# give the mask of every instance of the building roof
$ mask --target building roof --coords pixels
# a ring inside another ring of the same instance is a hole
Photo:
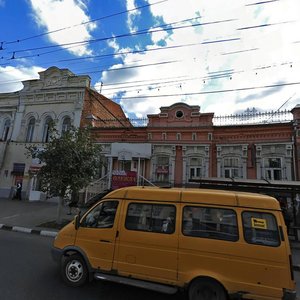
[[[127,118],[120,105],[100,94],[96,91],[90,88],[86,88],[83,111],[81,121],[81,126],[90,125],[94,127],[106,128],[115,127],[132,127],[132,125]]]

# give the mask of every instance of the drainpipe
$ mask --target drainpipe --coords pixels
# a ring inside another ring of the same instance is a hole
[[[112,175],[112,163],[113,159],[111,155],[109,158],[109,162],[108,177],[108,187],[109,191],[111,189]]]
[[[140,155],[138,158],[138,167],[137,182],[137,186],[141,185],[140,184]]]

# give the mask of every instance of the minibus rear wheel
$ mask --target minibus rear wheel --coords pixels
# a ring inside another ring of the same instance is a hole
[[[62,262],[61,268],[61,272],[63,280],[65,281],[67,285],[74,287],[82,286],[87,280],[88,276],[88,272],[84,259],[78,254],[73,254],[65,257]]]
[[[189,293],[189,300],[225,300],[227,299],[227,295],[223,287],[216,281],[212,279],[208,278],[196,278],[191,284],[189,288],[188,295]]]

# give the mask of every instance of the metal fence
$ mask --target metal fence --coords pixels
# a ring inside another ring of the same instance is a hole
[[[281,123],[285,123],[290,122],[294,119],[291,111],[286,110],[282,111],[260,112],[250,110],[245,113],[232,115],[216,116],[213,118],[213,122],[214,126],[238,125],[260,124]]]
[[[213,126],[222,126],[239,125],[262,124],[283,123],[287,123],[293,121],[293,116],[290,110],[277,111],[263,112],[259,112],[253,109],[240,114],[236,114],[220,116],[214,116],[212,122],[213,120]],[[126,124],[130,124],[134,127],[147,127],[150,120],[146,117],[142,118],[136,118],[118,119],[94,120],[94,127],[102,127],[105,123],[105,127],[122,128],[126,127]],[[195,124],[193,125],[186,125],[189,126],[199,126],[199,124]],[[174,127],[174,124],[171,124],[170,127]],[[156,126],[161,126],[160,124]],[[167,124],[163,126],[168,126]]]

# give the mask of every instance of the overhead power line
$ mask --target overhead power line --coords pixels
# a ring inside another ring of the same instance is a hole
[[[150,4],[150,3],[127,10],[115,13],[105,16],[97,18],[84,22],[70,26],[65,27],[50,31],[47,31],[40,34],[31,36],[24,38],[6,42],[5,41],[1,42],[1,46],[4,44],[10,44],[19,43],[28,40],[40,37],[54,33],[62,31],[76,27],[85,25],[90,23],[94,23],[102,20],[121,15],[130,12],[143,9],[147,7],[148,7],[159,4],[169,1],[170,0],[160,0],[162,1],[155,2]]]
[[[11,52],[9,52],[13,54],[15,60],[15,54],[25,52],[38,50],[49,49],[58,48],[56,47],[72,46],[76,45],[77,46],[82,46],[82,45],[94,43],[108,40],[113,39],[136,36],[146,34],[156,33],[158,32],[170,30],[176,30],[195,27],[202,26],[217,24],[235,21],[238,19],[227,19],[225,20],[221,20],[209,22],[192,24],[173,27],[162,28],[161,29],[162,25],[159,26],[159,28],[149,29],[144,29],[133,32],[106,37],[74,42],[60,44],[48,46],[37,47],[25,49],[22,49]],[[205,42],[202,42],[207,44],[210,43],[214,43],[214,41],[209,41]],[[233,40],[238,40],[241,38],[236,38]],[[234,39],[230,39],[228,40],[232,40]]]
[[[244,69],[242,70],[228,69],[208,72],[205,76],[191,78],[187,76],[180,76],[164,78],[158,78],[147,80],[140,80],[125,82],[108,83],[104,85],[104,89],[107,90],[124,89],[129,88],[125,85],[131,84],[132,85],[128,87],[134,87],[132,84],[137,83],[144,83],[135,86],[142,86],[157,85],[160,83],[164,84],[168,82],[163,82],[163,80],[178,79],[183,83],[186,81],[197,80],[205,80],[227,78],[231,79],[234,74],[238,74],[248,72],[268,69],[287,65],[291,66],[300,61],[291,61],[287,62],[275,63],[271,65],[260,66],[246,70]],[[127,69],[139,68],[166,64],[177,63],[181,61],[175,60],[173,61],[163,61],[151,63],[140,65],[130,65],[112,69],[92,71],[80,71],[82,72],[77,71],[77,75],[85,75],[93,73],[95,74],[104,72],[105,71],[117,71]],[[24,78],[25,79],[15,80],[0,81],[0,85],[18,83],[32,79]],[[2,71],[0,74],[8,73],[13,71]],[[99,86],[100,84],[96,84],[95,83],[95,87]],[[169,83],[173,83],[174,81],[169,82]],[[22,67],[17,69],[23,69]],[[101,85],[103,86],[103,81]],[[111,87],[107,89],[106,87]]]
[[[244,30],[255,29],[264,27],[268,27],[273,26],[292,23],[295,21],[283,21],[285,22],[271,23],[260,24],[258,25],[250,26],[238,28],[235,30]]]
[[[179,45],[160,47],[145,49],[140,50],[122,51],[113,53],[97,55],[93,55],[89,56],[72,58],[68,59],[62,59],[53,61],[49,61],[45,64],[50,64],[64,62],[69,62],[82,60],[97,59],[101,59],[118,56],[122,55],[133,54],[137,54],[149,52],[165,50],[172,49],[187,47],[198,46],[202,44],[202,41],[197,43],[183,44]],[[32,57],[41,56],[45,54],[51,53],[52,51],[44,53],[43,53],[35,55],[30,55],[17,58],[15,58],[16,60],[21,59]],[[5,66],[10,64],[6,63],[4,64],[0,64],[0,66]],[[52,52],[56,52],[64,49],[59,49]]]
[[[196,92],[186,93],[166,94],[162,95],[152,95],[134,96],[130,97],[114,98],[116,100],[120,99],[121,100],[139,99],[150,98],[158,98],[169,97],[190,96],[198,95],[213,94],[224,93],[235,92],[253,90],[259,89],[274,88],[287,86],[291,86],[300,85],[300,82],[291,82],[287,83],[283,83],[270,85],[259,86],[253,87],[247,87],[232,89],[217,90],[209,91]]]
[[[250,6],[259,5],[266,4],[274,2],[277,2],[281,0],[268,0],[266,1],[262,1],[254,3],[244,5],[246,6]]]

